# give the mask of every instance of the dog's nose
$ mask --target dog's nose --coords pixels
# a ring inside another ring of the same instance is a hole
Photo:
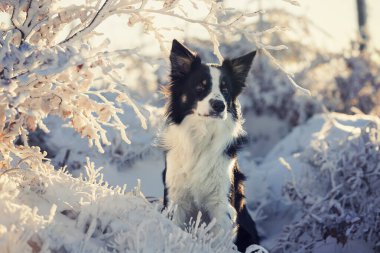
[[[223,112],[225,108],[225,105],[223,101],[219,100],[211,99],[210,102],[210,104],[213,110],[218,113]]]

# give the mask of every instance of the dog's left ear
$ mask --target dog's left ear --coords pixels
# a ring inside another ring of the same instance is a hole
[[[251,66],[253,60],[256,54],[256,50],[238,58],[232,59],[227,59],[223,61],[222,66],[227,68],[230,71],[234,78],[234,81],[238,83],[234,84],[237,85],[242,88],[245,87],[245,81]]]
[[[202,63],[200,57],[182,44],[176,40],[174,39],[172,43],[172,47],[170,55],[171,69],[171,76],[176,79],[184,76],[190,72],[194,65]]]

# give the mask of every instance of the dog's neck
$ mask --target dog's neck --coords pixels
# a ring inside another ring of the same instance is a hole
[[[197,148],[201,149],[207,147],[213,151],[218,153],[223,151],[234,139],[241,135],[245,134],[242,125],[242,120],[233,119],[229,113],[226,120],[219,119],[215,119],[208,117],[204,117],[196,115],[189,115],[179,124],[168,124],[163,132],[161,139],[161,146],[168,151],[174,148],[178,148],[184,145],[189,145],[193,148]]]

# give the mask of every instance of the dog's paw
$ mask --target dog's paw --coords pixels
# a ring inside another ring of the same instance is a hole
[[[255,244],[252,245],[251,245],[246,249],[245,253],[269,253],[265,248],[259,245]]]

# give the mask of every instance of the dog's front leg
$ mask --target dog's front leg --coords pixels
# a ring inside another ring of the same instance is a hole
[[[170,192],[169,190],[169,196],[171,192],[172,198],[173,200],[170,201],[169,210],[174,212],[173,213],[173,222],[181,228],[183,229],[187,226],[190,219],[190,216],[193,204],[192,198],[186,193],[178,191],[174,191]]]
[[[211,217],[216,219],[216,223],[212,231],[214,234],[216,236],[222,233],[230,233],[233,239],[235,239],[237,231],[236,226],[237,213],[233,206],[232,207],[228,201],[218,201],[213,203],[208,207],[208,208],[210,216]]]

